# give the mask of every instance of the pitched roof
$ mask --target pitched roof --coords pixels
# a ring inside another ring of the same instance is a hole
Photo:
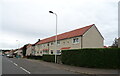
[[[32,44],[28,44],[27,47],[28,49],[31,45],[32,47]]]
[[[64,39],[74,37],[83,35],[87,30],[91,28],[94,24],[81,28],[77,29],[67,32],[57,35],[57,40],[61,40]],[[42,40],[41,40],[36,44],[41,44],[53,41],[55,41],[55,36],[51,36],[53,37],[46,38]]]
[[[38,39],[39,40],[35,43],[30,46],[35,46],[37,44],[42,40]]]

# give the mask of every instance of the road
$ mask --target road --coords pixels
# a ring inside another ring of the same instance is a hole
[[[94,75],[88,74],[90,75],[86,74],[81,74],[83,75],[79,74],[82,72],[83,71],[87,72],[88,70],[90,73],[90,70],[88,69],[85,70],[85,68],[81,68],[80,70],[80,67],[73,67],[72,66],[70,67],[65,65],[61,65],[53,63],[46,62],[38,60],[24,59],[26,58],[21,59],[23,58],[19,59],[15,58],[10,58],[2,57],[2,72],[3,76],[9,76],[10,73],[11,75],[12,76],[16,76],[16,74],[18,75],[20,74],[29,76],[28,75],[28,74],[31,75],[37,75],[39,76],[39,74],[45,75],[48,74],[52,74],[52,76],[55,75],[59,75],[61,74],[62,76],[66,75],[77,76],[77,75],[81,76],[119,76],[116,71],[115,71],[114,70],[110,72],[114,72],[116,73],[110,73],[108,72],[108,75],[100,73],[101,74],[92,74]],[[77,70],[81,71],[80,73],[74,71],[73,70]],[[92,70],[91,68],[91,71],[97,72],[97,70]],[[67,69],[67,70],[64,69],[68,68]],[[71,68],[73,69],[71,70],[70,70]],[[99,69],[98,72],[100,72]],[[101,72],[103,72],[102,69]],[[107,70],[109,71],[111,70]]]
[[[33,62],[29,60],[25,59],[8,58],[4,57],[3,57],[2,60],[2,74],[75,74],[75,73],[64,70],[57,68],[51,67],[47,65],[38,63],[37,62]]]
[[[2,55],[0,53],[0,75],[2,75]]]

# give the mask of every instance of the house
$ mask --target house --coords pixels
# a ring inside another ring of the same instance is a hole
[[[30,44],[27,46],[26,55],[26,56],[30,56],[32,52],[32,44]]]
[[[4,50],[2,53],[5,55],[13,55],[14,51],[13,49],[11,50]]]
[[[111,46],[109,47],[114,48],[119,48],[120,46],[120,38],[115,38]]]
[[[27,46],[26,55],[27,56],[35,56],[35,44],[30,44]]]
[[[7,51],[3,53],[6,55],[9,54],[9,51]]]
[[[38,49],[35,49],[35,45],[39,42],[40,42],[40,39],[38,39],[38,41],[36,43],[32,44],[28,44],[27,48],[26,49],[26,56],[36,56],[40,54],[35,51],[36,50]]]
[[[36,43],[35,48],[35,55],[40,55],[42,56],[44,54],[56,54],[54,53],[60,54],[61,50],[70,49],[75,49],[90,48],[104,48],[103,41],[104,43],[104,39],[103,37],[95,25],[96,24],[94,24],[81,28],[77,29],[67,32],[57,35],[57,51],[55,51],[55,36],[54,36],[47,38],[44,39],[39,41],[39,42]]]
[[[28,54],[29,55],[28,49],[29,50],[31,50],[27,48],[31,46],[31,44],[25,44],[24,46],[18,49],[14,52],[14,54],[16,57],[20,57],[20,58],[28,56],[26,55]]]
[[[17,51],[14,52],[14,54],[15,56],[21,58],[23,57],[23,47],[20,48],[15,50]]]

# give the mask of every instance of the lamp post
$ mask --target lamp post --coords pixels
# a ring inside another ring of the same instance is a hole
[[[55,64],[57,59],[56,59],[57,47],[57,14],[51,11],[48,12],[51,13],[55,15],[56,17],[56,30],[55,43]]]
[[[17,46],[17,50],[19,46],[18,44],[18,40],[16,40]]]
[[[20,40],[16,40],[17,44],[17,49],[19,49],[20,42],[18,41]]]

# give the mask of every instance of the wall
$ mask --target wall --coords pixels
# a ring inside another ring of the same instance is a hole
[[[32,55],[32,46],[31,46],[27,48],[26,52],[26,56],[30,56],[31,53]]]
[[[120,36],[118,39],[118,48],[120,48]]]
[[[43,47],[39,44],[37,45],[35,45],[35,52],[36,50],[35,55],[38,56],[42,56],[42,51]]]
[[[103,48],[104,44],[103,46],[103,41],[104,39],[103,38],[97,30],[95,26],[93,26],[84,34],[82,40],[83,38],[83,48]]]
[[[36,55],[35,53],[36,57],[38,55],[42,56],[42,54],[51,54],[51,50],[53,50],[53,54],[57,53],[55,51],[55,42],[49,42],[49,43],[39,44],[35,46]],[[61,43],[57,45],[57,50],[61,50],[61,48],[68,47],[72,47],[69,49],[80,49],[81,47],[80,43],[81,45],[81,37],[76,37],[79,38],[79,43],[73,43],[73,38],[77,38],[75,37],[72,38],[65,39],[63,40],[59,40],[60,42]],[[42,51],[45,49],[49,49],[48,52],[47,51],[46,53]],[[53,45],[50,44],[53,43]],[[47,45],[49,44],[49,46]]]

